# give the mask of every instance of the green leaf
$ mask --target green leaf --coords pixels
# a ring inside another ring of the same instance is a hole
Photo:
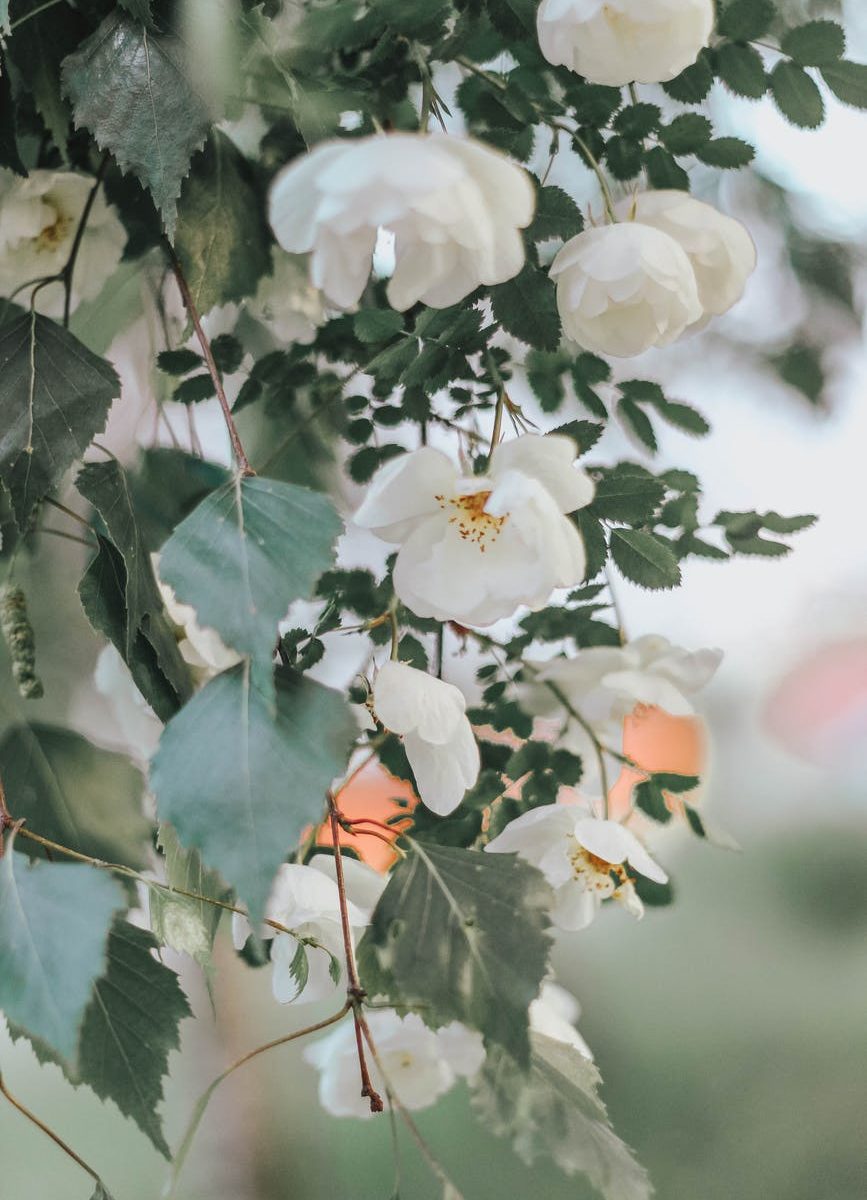
[[[748,165],[755,158],[755,148],[748,143],[736,137],[722,137],[710,140],[696,151],[697,157],[707,165],[725,169],[736,169]]]
[[[527,231],[528,238],[535,243],[557,238],[565,241],[581,232],[584,226],[583,216],[577,204],[563,189],[555,186],[541,187],[538,193],[535,216]]]
[[[541,1154],[548,1153],[566,1174],[583,1173],[606,1200],[649,1200],[653,1189],[643,1168],[613,1130],[604,1107],[596,1092],[601,1080],[595,1065],[575,1047],[542,1034],[533,1034],[531,1068],[528,1075],[504,1053],[490,1053],[473,1087],[473,1105],[481,1119],[496,1135],[508,1138],[523,1161],[531,1166]]]
[[[729,89],[736,95],[754,99],[761,98],[767,90],[768,80],[761,55],[756,49],[750,46],[724,42],[717,50],[715,56],[717,73]]]
[[[199,403],[215,397],[216,389],[210,373],[202,373],[185,378],[174,390],[172,398],[175,402],[187,405]]]
[[[16,133],[16,115],[9,76],[7,59],[0,46],[0,166],[8,168],[21,176],[27,176],[27,171],[19,152]],[[8,0],[6,11],[8,18]],[[0,3],[0,10],[4,7]]]
[[[635,801],[637,808],[654,821],[664,824],[669,823],[672,818],[673,814],[666,803],[662,788],[655,780],[646,780],[638,785],[635,790]]]
[[[764,514],[762,521],[763,528],[777,534],[790,534],[810,528],[816,524],[818,517],[811,514],[785,517],[773,511]]]
[[[207,971],[210,966],[212,949],[223,911],[218,905],[207,904],[206,899],[224,900],[227,890],[219,875],[205,868],[197,850],[184,850],[172,825],[162,824],[159,831],[158,844],[163,853],[166,881],[170,886],[206,898],[198,900],[153,889],[149,898],[151,927],[159,942],[188,955]]]
[[[160,563],[161,578],[172,587],[180,601],[194,606],[202,625],[216,630],[227,645],[252,659],[257,673],[262,670],[263,686],[268,687],[278,625],[295,599],[312,596],[317,578],[333,563],[333,547],[342,525],[331,501],[324,495],[296,485],[257,477],[235,478],[211,494],[181,523],[163,547]]]
[[[632,179],[641,172],[643,157],[643,147],[641,143],[624,137],[612,137],[607,142],[605,148],[605,159],[608,167],[615,179],[622,181]]]
[[[585,549],[587,563],[585,573],[585,582],[594,579],[604,567],[608,556],[608,547],[605,534],[605,530],[600,520],[585,508],[576,511],[569,516],[581,534]]]
[[[176,527],[196,506],[207,495],[230,479],[230,474],[225,468],[178,449],[166,447],[150,447],[143,452],[140,471],[131,478],[136,513],[142,535],[150,550],[158,550]]]
[[[194,152],[203,145],[211,121],[204,101],[193,91],[180,40],[151,32],[118,9],[109,15],[79,49],[64,60],[62,71],[63,89],[72,102],[76,127],[84,126],[91,132],[100,148],[111,152],[123,173],[132,172],[150,192],[161,214],[167,234],[173,239],[177,217],[177,201]]]
[[[665,494],[664,484],[650,475],[626,470],[613,470],[606,473],[597,483],[591,509],[598,516],[608,520],[639,523],[650,520]]]
[[[670,401],[664,398],[654,401],[654,406],[659,415],[670,424],[694,436],[704,436],[711,432],[711,427],[705,417],[692,406],[679,401]]]
[[[146,867],[150,827],[142,812],[143,778],[126,756],[97,747],[74,731],[35,722],[9,727],[0,742],[0,776],[9,795],[15,797],[15,818],[26,818],[30,829],[79,853],[139,869]],[[44,852],[34,843],[21,839],[19,849],[40,858]]]
[[[681,571],[674,554],[668,545],[652,533],[636,530],[616,529],[611,532],[610,547],[614,562],[625,577],[642,587],[654,590],[665,590],[678,586],[681,580]]]
[[[151,0],[118,0],[119,5],[123,8],[136,20],[143,23],[149,23],[151,20]]]
[[[502,1045],[524,1067],[529,1063],[528,1006],[537,994],[545,972],[550,944],[547,913],[552,893],[540,873],[513,855],[498,855],[411,840],[405,858],[394,869],[358,950],[362,982],[372,995],[384,994],[391,1002],[417,1010],[425,1021],[435,1027],[457,1020],[481,1031],[487,1045]]]
[[[404,318],[402,314],[391,309],[362,309],[353,317],[353,327],[356,337],[365,344],[372,344],[390,341],[404,329]]]
[[[193,160],[190,174],[183,185],[179,202],[174,245],[187,279],[196,308],[201,314],[218,305],[240,300],[255,293],[260,279],[271,271],[270,245],[262,198],[254,184],[251,168],[234,144],[223,132],[216,131]]]
[[[691,831],[697,836],[705,840],[708,835],[702,818],[696,810],[688,805],[684,805],[684,811]]]
[[[664,90],[673,98],[683,103],[694,104],[701,103],[708,95],[713,85],[714,77],[708,54],[704,50],[693,65],[688,67],[674,79],[662,85]],[[752,4],[752,0],[745,1]]]
[[[633,139],[641,139],[648,136],[657,129],[662,117],[662,111],[658,105],[644,102],[638,102],[623,108],[614,119],[613,128],[619,133]]]
[[[189,349],[182,348],[175,350],[164,350],[157,355],[157,365],[160,370],[170,375],[180,377],[203,366],[203,360],[199,354]]]
[[[685,191],[690,191],[690,182],[688,174],[676,161],[672,154],[659,145],[651,149],[645,156],[645,166],[649,180],[653,188],[661,190],[674,189]],[[700,148],[696,146],[695,153]]]
[[[617,413],[626,426],[652,454],[659,448],[652,423],[646,414],[636,402],[625,396],[617,403]]]
[[[722,35],[739,41],[746,42],[761,38],[768,32],[776,15],[775,7],[771,0],[730,0],[723,8],[718,21],[718,32]]]
[[[693,153],[710,139],[713,131],[711,122],[707,117],[693,113],[684,113],[674,119],[660,131],[660,137],[666,149],[674,155],[684,155]]]
[[[183,847],[198,849],[206,865],[218,871],[248,905],[254,922],[261,918],[275,872],[306,826],[321,818],[327,788],[344,769],[358,729],[347,703],[336,693],[305,678],[294,678],[281,670],[276,675],[276,704],[251,682],[248,665],[241,664],[211,680],[167,725],[151,765],[150,782],[162,820],[171,822]]]
[[[167,1159],[172,1156],[162,1132],[162,1122],[156,1111],[163,1098],[162,1080],[167,1072],[169,1052],[179,1048],[178,1027],[182,1019],[192,1015],[176,974],[150,953],[158,945],[151,934],[120,919],[115,922],[108,940],[106,973],[96,982],[81,1030],[77,1080],[89,1086],[102,1100],[111,1099],[125,1116],[131,1118]]]
[[[836,97],[845,104],[861,109],[867,108],[867,65],[843,60],[835,64],[822,67],[821,72],[823,78]]]
[[[549,432],[571,437],[577,443],[579,456],[587,452],[599,441],[605,430],[604,424],[586,420],[573,420],[555,428]]]
[[[506,331],[531,346],[543,350],[556,350],[559,345],[561,332],[554,285],[545,272],[527,261],[521,272],[508,282],[492,287],[490,291],[494,316]]]
[[[818,86],[802,67],[793,62],[781,60],[772,71],[770,79],[771,90],[776,104],[785,117],[794,125],[804,128],[816,128],[822,124],[825,114],[824,100]]]
[[[112,401],[120,395],[120,382],[111,364],[96,356],[62,327],[38,314],[28,313],[0,329],[0,478],[10,494],[17,524],[23,531],[36,504],[59,483],[70,466],[83,455],[95,435],[103,430]]]
[[[824,19],[811,21],[786,31],[783,35],[780,43],[782,51],[802,66],[832,66],[843,57],[846,49],[846,37],[844,29],[835,21]]]
[[[678,774],[669,772],[656,772],[653,776],[653,780],[662,790],[678,794],[689,792],[695,789],[700,784],[700,777],[693,775]]]
[[[62,863],[28,865],[25,857],[13,852],[14,838],[7,837],[0,865],[0,1008],[7,1017],[70,1061],[75,1056],[79,1029],[94,981],[104,968],[106,941],[113,914],[124,905],[124,893],[118,884],[107,874],[82,865]],[[9,794],[8,801],[14,809],[15,795]]]
[[[773,362],[782,380],[799,391],[813,404],[817,404],[822,400],[827,382],[821,351],[808,343],[796,342]]]

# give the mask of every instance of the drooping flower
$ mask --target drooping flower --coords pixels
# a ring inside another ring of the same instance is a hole
[[[539,995],[529,1006],[530,1032],[539,1033],[575,1048],[586,1058],[592,1061],[594,1056],[587,1043],[575,1026],[581,1012],[580,1004],[571,992],[549,979],[542,982]]]
[[[480,766],[479,750],[466,714],[466,700],[458,688],[427,673],[396,661],[389,661],[377,672],[373,692],[373,709],[383,725],[401,738],[416,780],[421,801],[431,810],[441,816],[447,815],[457,807],[468,788],[476,782]]]
[[[755,245],[746,227],[739,221],[722,213],[711,205],[678,190],[660,190],[640,193],[633,199],[624,200],[617,208],[617,214],[622,221],[633,220],[653,227],[673,237],[687,254],[696,277],[699,297],[704,313],[698,324],[702,327],[713,316],[726,312],[742,297],[749,277],[755,269],[757,261]]]
[[[619,357],[633,357],[655,346],[667,346],[704,317],[695,272],[686,251],[670,234],[635,221],[589,228],[566,242],[554,259],[549,272],[557,285],[557,303],[565,333],[588,351]]]
[[[486,626],[515,612],[523,604],[535,610],[544,606],[555,588],[573,586],[583,579],[586,564],[583,542],[575,526],[565,515],[591,502],[595,487],[586,473],[573,465],[578,448],[569,437],[526,435],[495,447],[486,476],[463,477],[450,460],[440,452],[427,446],[392,460],[378,471],[354,520],[386,541],[400,546],[394,571],[395,593],[418,616]]]
[[[543,55],[552,65],[564,65],[594,83],[618,86],[633,82],[656,83],[670,80],[695,61],[702,48],[707,45],[714,26],[714,0],[543,0],[537,13],[537,31]]]
[[[535,202],[532,184],[522,168],[502,154],[482,144],[442,134],[394,133],[322,143],[307,155],[290,163],[276,178],[270,192],[270,220],[279,244],[292,253],[311,253],[311,282],[336,307],[349,308],[357,303],[367,283],[379,230],[385,229],[395,236],[395,268],[386,291],[391,306],[403,311],[418,301],[439,309],[459,302],[482,284],[499,284],[519,273],[525,261],[521,231],[532,219]]]
[[[8,296],[23,283],[59,273],[68,261],[81,216],[94,185],[94,178],[72,172],[35,170],[26,178],[20,178],[10,170],[0,169],[0,294]],[[71,312],[81,301],[95,298],[119,264],[128,237],[116,212],[106,201],[100,188],[93,202],[76,258],[71,291]],[[53,283],[37,292],[35,308],[46,316],[60,317],[64,307],[64,289],[61,283]]]
[[[271,955],[273,995],[279,1003],[311,1003],[328,998],[340,987],[345,968],[338,887],[336,883],[334,859],[331,855],[315,855],[308,865],[283,864],[278,871],[266,909],[266,917],[292,930],[292,934],[280,932],[267,925],[261,926],[260,937],[272,941]],[[351,927],[355,931],[363,929],[369,922],[372,911],[386,883],[386,878],[353,858],[344,857],[342,862],[347,894],[347,904]],[[252,931],[248,918],[236,913],[233,917],[233,938],[236,949],[242,949]]]
[[[191,668],[194,677],[198,683],[203,683],[215,675],[237,664],[242,656],[226,646],[215,630],[200,626],[195,609],[178,601],[173,589],[159,578],[159,555],[152,555],[152,563],[168,619],[175,626],[179,649],[183,658]]]
[[[378,1010],[367,1013],[367,1020],[386,1079],[403,1105],[412,1111],[427,1108],[454,1086],[459,1077],[472,1078],[480,1068],[485,1056],[481,1035],[456,1022],[436,1031],[432,1030],[414,1012],[402,1017],[392,1010]],[[358,1075],[358,1060],[354,1030],[350,1020],[305,1050],[304,1058],[320,1071],[319,1096],[321,1105],[334,1116],[368,1118],[372,1115],[367,1100],[361,1097]],[[369,1062],[373,1085],[384,1097],[385,1083],[376,1064]]]
[[[484,849],[496,853],[514,853],[540,870],[554,890],[554,903],[550,914],[552,922],[562,930],[577,931],[590,924],[603,900],[613,898],[635,916],[643,915],[643,906],[635,890],[629,868],[660,884],[667,882],[667,875],[650,856],[635,835],[618,822],[591,817],[579,806],[554,804],[535,808],[513,820]]]

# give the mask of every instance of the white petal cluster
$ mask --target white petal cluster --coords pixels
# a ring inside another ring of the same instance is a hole
[[[564,65],[594,83],[619,86],[632,82],[654,83],[669,81],[695,61],[701,49],[707,45],[714,26],[714,0],[543,0],[537,13],[537,31],[543,55],[552,65]]]
[[[68,260],[81,216],[94,184],[93,178],[71,172],[36,170],[24,179],[5,169],[0,169],[0,294],[8,296],[23,283],[60,272]],[[126,232],[115,210],[108,205],[100,188],[93,203],[77,255],[72,280],[71,311],[82,301],[94,298],[118,266],[127,240]],[[36,298],[35,308],[45,315],[59,317],[63,314],[64,292],[62,285],[54,283],[40,290]]]
[[[689,330],[701,329],[712,316],[722,314],[738,301],[757,262],[754,244],[743,224],[685,193],[671,190],[641,194],[617,207],[618,223],[587,229],[566,243],[554,259],[550,272],[557,284],[557,303],[566,334],[588,350],[617,357],[633,357],[651,348],[668,345]]]
[[[266,924],[258,932],[263,939],[271,940],[272,990],[278,1003],[311,1003],[326,999],[341,987],[344,957],[339,898],[333,855],[315,855],[309,865],[285,864],[278,871],[266,909],[266,917],[292,930],[292,934],[279,932]],[[344,856],[342,863],[346,887],[348,914],[353,931],[361,930],[369,924],[371,913],[387,881],[384,877],[356,860]],[[233,914],[233,938],[236,949],[241,950],[252,931],[248,918],[239,914]],[[304,938],[313,939],[314,944],[303,943]]]
[[[578,1001],[569,991],[551,980],[544,980],[539,994],[529,1007],[529,1020],[531,1032],[541,1034],[574,1047],[588,1060],[593,1060],[593,1055],[588,1045],[576,1027],[576,1023],[580,1015],[581,1009]]]
[[[519,273],[525,260],[521,230],[531,222],[536,201],[529,176],[512,160],[480,143],[441,134],[395,133],[326,142],[287,166],[275,179],[270,192],[270,221],[279,244],[292,253],[310,253],[311,281],[335,307],[349,308],[357,304],[368,281],[379,230],[387,230],[395,237],[395,268],[386,292],[391,305],[402,312],[418,301],[439,309],[456,303],[484,284],[499,284]]]
[[[179,602],[172,588],[159,578],[159,555],[152,555],[152,563],[168,619],[174,625],[180,653],[189,666],[196,681],[201,684],[221,672],[241,662],[241,656],[226,646],[215,630],[200,626],[195,609],[191,606]]]
[[[480,766],[479,750],[467,716],[465,698],[458,688],[427,673],[396,661],[389,661],[377,673],[373,691],[373,707],[376,715],[386,728],[401,737],[423,803],[437,815],[446,816],[457,807],[468,788],[476,782]]]
[[[595,486],[585,472],[575,467],[576,445],[569,437],[525,435],[494,448],[487,475],[466,477],[440,452],[427,446],[389,461],[373,478],[366,497],[354,518],[357,524],[375,532],[381,539],[400,546],[394,571],[395,593],[416,615],[483,626],[513,614],[520,605],[541,609],[555,588],[578,585],[585,573],[585,554],[582,538],[565,515],[591,502]]]
[[[456,1022],[434,1032],[413,1012],[401,1018],[394,1010],[375,1010],[367,1013],[367,1020],[384,1074],[399,1100],[409,1110],[419,1110],[429,1107],[455,1084],[459,1077],[472,1078],[480,1069],[485,1057],[481,1035]],[[320,1071],[319,1098],[322,1106],[334,1116],[368,1119],[372,1116],[367,1100],[360,1096],[358,1082],[358,1059],[353,1024],[347,1020],[324,1038],[305,1049],[304,1058]],[[385,1082],[376,1064],[371,1062],[369,1066],[374,1087],[384,1096]]]
[[[650,856],[634,834],[618,822],[592,817],[580,806],[553,804],[535,808],[513,820],[484,849],[494,853],[513,853],[542,871],[555,894],[550,916],[554,925],[566,931],[578,931],[590,924],[603,900],[614,899],[635,916],[643,915],[643,907],[636,893],[630,869],[660,884],[667,882],[667,875]]]

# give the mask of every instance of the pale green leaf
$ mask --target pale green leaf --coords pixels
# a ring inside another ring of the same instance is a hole
[[[327,789],[344,769],[358,729],[347,703],[337,693],[311,681],[277,671],[275,713],[272,700],[251,682],[248,664],[242,664],[210,681],[167,726],[151,766],[150,781],[162,820],[171,822],[182,845],[199,850],[205,863],[237,890],[257,921],[262,915],[274,874],[307,825],[322,817]]]
[[[95,435],[104,428],[111,402],[120,395],[120,382],[111,364],[93,354],[60,325],[38,314],[28,313],[3,327],[0,337],[0,478],[11,496],[13,509],[19,528],[24,528],[33,509],[45,494],[58,485],[68,468],[83,455]]]
[[[163,824],[159,829],[158,844],[164,855],[166,881],[170,886],[206,898],[201,900],[153,889],[149,898],[151,927],[158,940],[179,952],[187,954],[206,970],[210,968],[212,949],[223,910],[217,905],[207,903],[207,899],[225,900],[227,889],[218,874],[204,868],[199,851],[183,849],[171,824]]]

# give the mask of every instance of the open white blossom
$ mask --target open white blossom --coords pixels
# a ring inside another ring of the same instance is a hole
[[[367,1020],[385,1076],[401,1103],[409,1110],[419,1110],[430,1106],[453,1086],[459,1077],[472,1078],[480,1069],[485,1057],[481,1035],[456,1022],[436,1031],[432,1030],[414,1012],[402,1017],[392,1010],[377,1010],[367,1013]],[[328,1035],[305,1050],[304,1058],[320,1071],[319,1098],[323,1107],[334,1116],[371,1118],[369,1103],[359,1095],[357,1049],[352,1021],[346,1021]],[[376,1064],[370,1061],[369,1065],[373,1086],[385,1096],[385,1083]]]
[[[529,1007],[530,1032],[539,1033],[573,1047],[589,1060],[593,1061],[593,1055],[588,1045],[576,1027],[581,1010],[579,1002],[569,991],[551,980],[544,980],[539,994]]]
[[[378,670],[373,689],[373,707],[378,718],[387,729],[401,737],[423,803],[437,815],[445,816],[457,807],[468,788],[476,782],[480,766],[479,750],[466,714],[466,700],[458,688],[425,672],[396,661],[389,661]]]
[[[589,228],[566,242],[554,259],[549,272],[557,284],[557,303],[565,333],[588,351],[619,357],[633,357],[653,347],[669,345],[704,317],[696,275],[686,251],[672,236],[654,227],[637,222],[625,222]]]
[[[578,448],[569,437],[526,435],[495,447],[486,476],[463,476],[445,455],[429,446],[395,458],[383,466],[373,478],[366,497],[355,516],[356,523],[373,531],[385,541],[400,545],[394,572],[395,593],[418,616],[486,626],[515,612],[523,604],[535,610],[544,606],[555,588],[578,585],[585,573],[584,544],[575,526],[565,515],[591,502],[595,487],[587,474],[573,465]]]
[[[617,216],[624,221],[633,220],[653,227],[673,237],[687,254],[696,277],[699,298],[705,314],[698,325],[703,326],[711,317],[728,311],[743,295],[747,281],[757,265],[756,247],[746,227],[739,221],[722,213],[713,206],[678,190],[659,190],[639,193],[634,199],[626,199],[617,207]]]
[[[613,898],[635,916],[643,915],[643,906],[635,891],[631,869],[660,884],[667,882],[667,875],[651,857],[634,834],[618,822],[591,817],[581,806],[553,804],[535,808],[513,820],[484,849],[496,853],[514,853],[542,871],[555,893],[550,917],[555,926],[568,931],[580,930],[590,924],[603,900]]]
[[[349,308],[358,303],[369,277],[378,232],[384,228],[395,236],[395,269],[387,288],[388,302],[401,311],[420,301],[437,309],[455,304],[483,284],[500,284],[520,272],[525,260],[521,231],[532,219],[535,201],[532,183],[522,168],[504,155],[480,143],[441,134],[392,133],[322,143],[284,168],[271,186],[269,218],[280,246],[293,253],[311,253],[311,281],[336,307]]]
[[[24,179],[9,170],[0,169],[0,294],[8,296],[20,285],[38,278],[59,273],[67,263],[82,213],[94,185],[93,177],[65,171],[34,170]],[[72,280],[71,311],[82,301],[94,298],[118,266],[127,240],[126,232],[116,212],[106,201],[100,188],[93,203],[77,255]],[[55,317],[63,315],[64,289],[60,283],[53,283],[38,291],[35,306],[40,313]]]
[[[215,630],[200,626],[195,609],[178,601],[173,589],[159,578],[159,555],[152,555],[152,563],[168,618],[175,627],[179,650],[183,658],[191,668],[194,677],[198,683],[204,683],[210,678],[240,662],[242,656],[226,646]]]
[[[308,865],[283,864],[277,874],[266,909],[266,916],[294,931],[294,936],[263,925],[258,932],[263,939],[273,939],[271,954],[273,995],[279,1003],[312,1003],[328,998],[339,988],[345,971],[339,897],[333,855],[315,855]],[[342,860],[347,896],[347,909],[353,931],[362,930],[369,922],[372,911],[386,883],[386,878],[360,862],[345,856]],[[241,950],[252,931],[248,918],[236,913],[232,922],[234,945]],[[311,938],[315,944],[303,943],[303,938]]]
[[[707,45],[714,26],[714,0],[543,0],[537,13],[537,31],[543,55],[552,64],[566,66],[594,83],[619,86],[632,82],[656,83],[670,80],[695,61],[702,48]]]

